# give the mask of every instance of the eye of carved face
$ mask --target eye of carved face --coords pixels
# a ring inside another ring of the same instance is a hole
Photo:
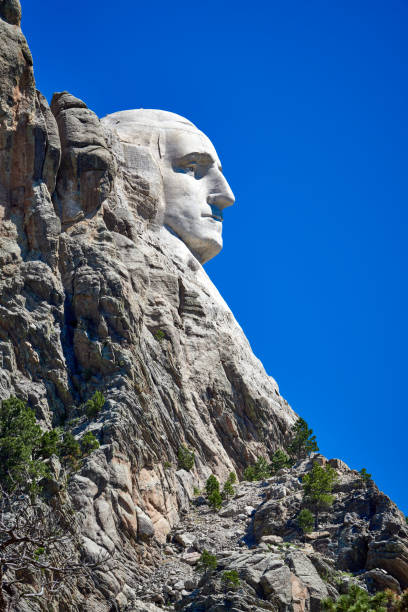
[[[202,154],[194,152],[177,159],[173,163],[173,168],[175,172],[179,172],[189,174],[198,180],[204,177],[215,162],[210,155]]]

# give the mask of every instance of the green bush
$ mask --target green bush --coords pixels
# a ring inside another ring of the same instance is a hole
[[[302,482],[304,493],[304,502],[314,510],[315,516],[315,528],[318,529],[318,516],[320,511],[331,506],[333,502],[333,498],[332,491],[334,484],[337,479],[337,475],[335,471],[331,466],[327,465],[324,468],[317,463],[314,463],[311,471],[303,476]]]
[[[37,455],[45,459],[50,457],[53,455],[58,455],[59,449],[59,445],[61,437],[61,433],[59,429],[53,429],[43,433],[41,438]]]
[[[228,571],[224,571],[221,577],[221,580],[225,587],[230,589],[234,589],[238,588],[240,584],[240,580],[238,572],[235,570],[232,570]]]
[[[356,585],[351,585],[347,594],[342,595],[335,601],[331,599],[322,600],[322,609],[332,612],[349,612],[353,611],[358,612],[386,612],[388,603],[392,597],[392,594],[385,592],[379,592],[373,596],[369,595],[366,591]]]
[[[92,419],[98,416],[102,409],[106,401],[104,395],[100,391],[96,391],[92,397],[85,402],[85,412],[88,419]]]
[[[292,464],[292,462],[287,454],[282,450],[279,449],[273,454],[270,466],[270,470],[272,474],[276,474],[280,469],[290,467]]]
[[[312,513],[307,509],[303,509],[299,514],[296,520],[297,525],[301,529],[304,534],[311,532],[313,529],[314,521],[314,517]]]
[[[230,473],[227,480],[224,484],[223,490],[222,493],[222,498],[225,499],[229,499],[229,498],[234,496],[235,495],[235,491],[232,485],[236,482],[236,475],[234,472],[230,472]]]
[[[158,329],[153,335],[156,340],[160,342],[165,339],[165,334],[162,329]]]
[[[196,571],[204,573],[215,571],[217,567],[217,561],[215,556],[210,553],[205,549],[204,549],[195,567]]]
[[[207,480],[206,482],[206,486],[205,487],[207,496],[210,496],[214,491],[218,491],[219,493],[220,484],[216,477],[212,474],[211,474]]]
[[[219,491],[220,490],[214,490],[208,497],[208,502],[210,506],[211,507],[216,511],[217,511],[221,508],[222,504],[222,497]]]
[[[25,402],[15,397],[11,397],[1,403],[0,412],[0,479],[5,489],[12,489],[18,484],[27,484],[27,488],[34,491],[37,481],[49,473],[46,466],[41,460],[33,458],[40,448],[42,432],[36,421],[34,411],[27,406]]]
[[[75,460],[81,457],[81,448],[79,442],[75,438],[71,432],[65,432],[63,438],[63,439],[60,445],[59,453],[62,458],[66,458],[71,460]]]
[[[193,468],[195,461],[195,453],[187,448],[186,446],[181,446],[178,451],[178,465],[179,469],[183,469],[189,472]]]
[[[407,612],[408,608],[408,589],[405,589],[400,595],[394,594],[390,596],[391,601],[395,608],[395,612]]]
[[[222,496],[223,498],[228,500],[229,498],[234,496],[235,495],[235,491],[230,481],[231,480],[227,480],[224,485],[223,487]]]
[[[365,484],[367,484],[372,481],[372,476],[370,473],[369,474],[365,468],[362,468],[359,472],[361,478]]]
[[[244,479],[248,481],[256,481],[265,479],[271,477],[271,472],[269,466],[267,462],[263,457],[259,457],[255,464],[247,467],[244,471]]]
[[[47,553],[44,547],[40,546],[34,551],[33,556],[36,561],[37,561],[41,558],[40,557]]]
[[[246,468],[245,469],[243,475],[244,480],[249,481],[251,482],[256,480],[255,473],[255,469],[253,465]]]
[[[300,417],[293,426],[291,431],[292,439],[288,447],[289,454],[293,460],[298,460],[304,458],[314,452],[319,450],[316,440],[316,436],[312,435],[314,430],[308,428],[308,426],[305,420]]]
[[[98,448],[99,448],[100,444],[95,436],[92,432],[88,432],[81,438],[80,442],[80,446],[83,454],[86,455],[91,453]]]

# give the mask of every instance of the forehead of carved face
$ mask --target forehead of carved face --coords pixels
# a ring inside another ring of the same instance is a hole
[[[191,123],[183,117],[164,111],[141,110],[123,111],[107,117],[110,124],[117,129],[120,137],[126,143],[149,148],[159,167],[163,182],[164,208],[163,225],[184,242],[200,261],[204,263],[219,253],[222,247],[223,210],[234,203],[234,196],[223,174],[219,158],[210,140]]]

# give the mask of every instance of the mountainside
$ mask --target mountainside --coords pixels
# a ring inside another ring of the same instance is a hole
[[[217,610],[317,610],[321,597],[337,594],[336,587],[321,581],[322,571],[375,571],[365,575],[370,588],[385,584],[397,591],[408,586],[407,530],[401,512],[373,486],[354,489],[351,483],[360,478],[340,462],[334,516],[323,517],[322,532],[296,548],[283,549],[282,539],[299,542],[298,530],[291,524],[300,508],[299,477],[306,469],[305,463],[283,472],[265,484],[239,485],[242,495],[215,514],[197,505],[197,489],[201,489],[212,472],[223,482],[233,470],[241,480],[245,467],[287,445],[296,416],[253,353],[239,325],[203,269],[187,247],[157,224],[159,199],[156,187],[126,167],[117,134],[108,121],[101,121],[83,102],[67,92],[55,94],[50,106],[35,86],[31,54],[19,27],[21,13],[18,0],[3,0],[0,4],[1,205],[0,240],[0,399],[15,396],[27,402],[44,430],[61,425],[79,439],[91,430],[101,445],[86,457],[71,478],[67,490],[79,518],[82,539],[81,554],[96,562],[105,552],[112,556],[106,566],[77,581],[48,609],[40,599],[19,601],[19,610],[147,610],[181,599],[177,593],[194,591],[194,581],[167,597],[161,567],[181,563],[190,575],[192,558],[182,561],[184,552],[166,544],[181,526],[194,530],[190,553],[203,552],[210,530],[221,530],[210,547],[220,553],[219,568],[239,568],[245,583],[244,593],[229,606],[216,583],[218,574],[207,578],[195,594],[178,605],[178,609]],[[100,413],[88,419],[82,407],[99,390],[106,400]],[[196,453],[193,470],[180,469],[178,454],[185,447]],[[274,571],[281,586],[264,577]]]

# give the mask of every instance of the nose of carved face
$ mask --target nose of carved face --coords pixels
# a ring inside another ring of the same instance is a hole
[[[223,209],[233,205],[235,201],[234,195],[229,185],[225,179],[221,173],[214,187],[214,190],[208,195],[207,200],[208,203],[211,207],[214,216],[219,218],[219,220],[223,220]]]

